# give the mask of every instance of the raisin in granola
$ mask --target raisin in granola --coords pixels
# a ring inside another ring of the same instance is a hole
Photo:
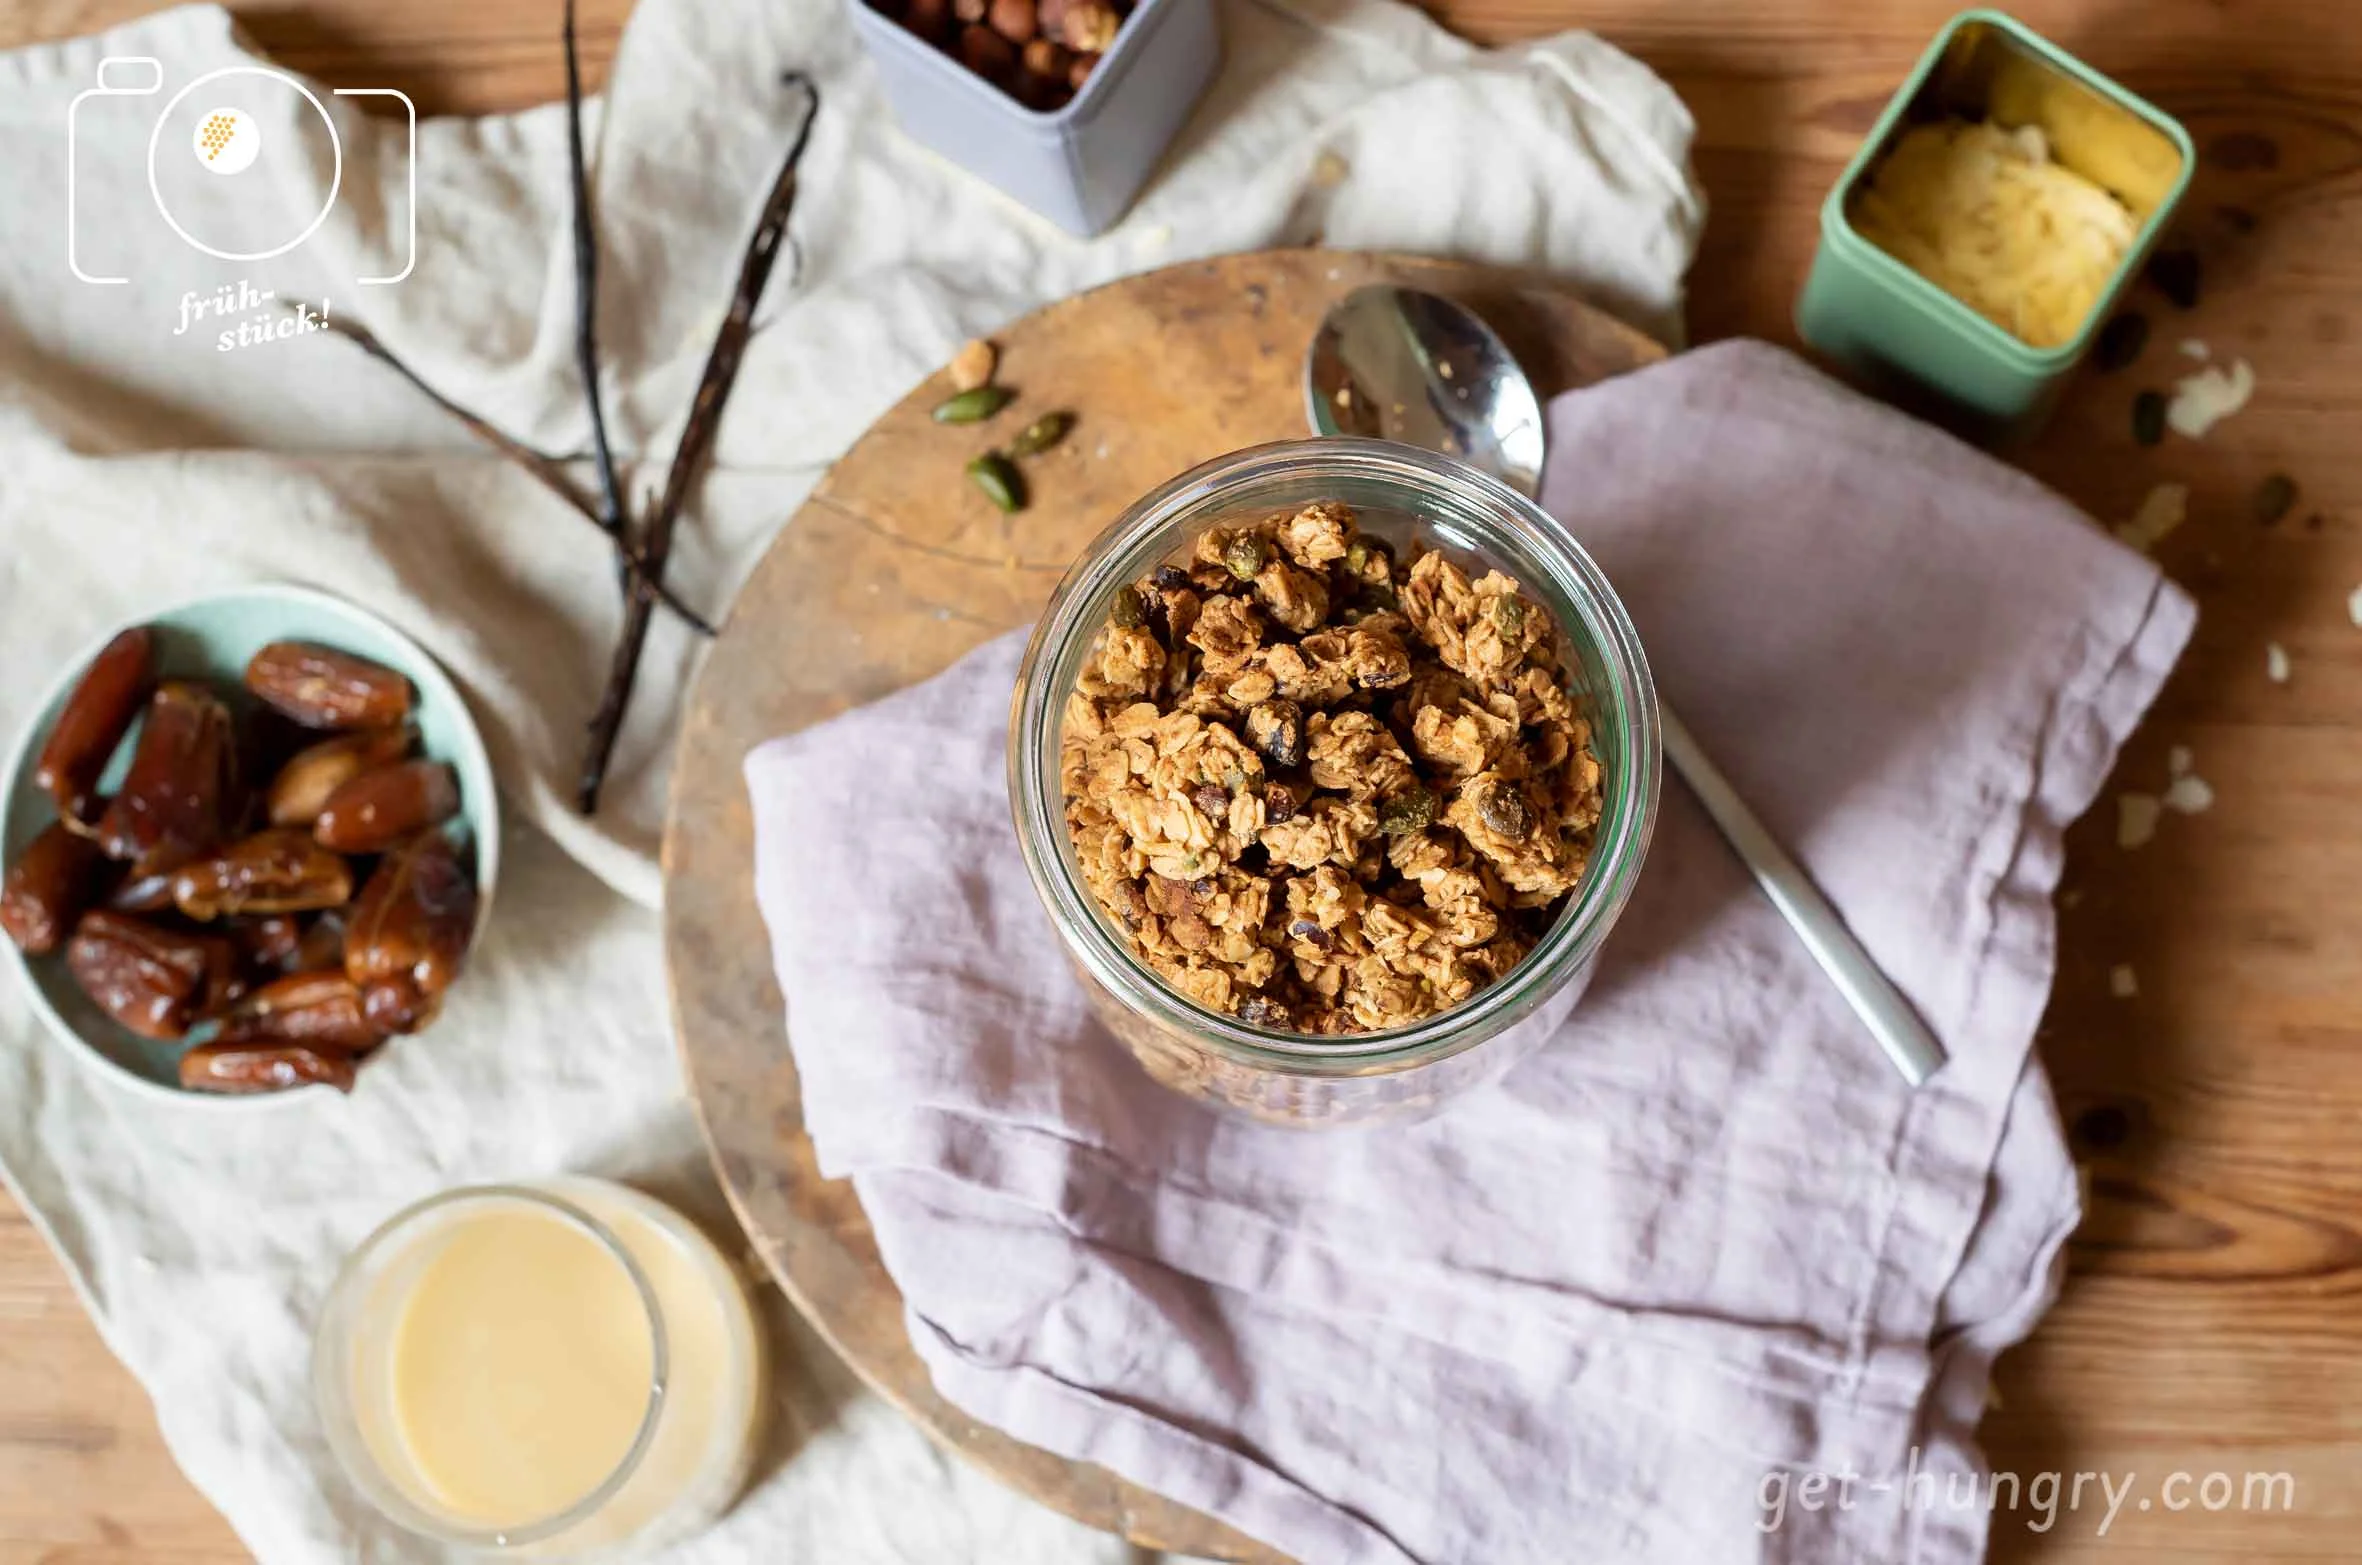
[[[1399,550],[1362,533],[1350,507],[1326,501],[1200,534],[1187,556],[1122,589],[1066,709],[1060,768],[1067,820],[1083,879],[1144,962],[1189,999],[1258,1026],[1329,1036],[1398,1026],[1455,1006],[1520,962],[1585,872],[1601,810],[1601,772],[1568,690],[1560,626],[1498,570],[1476,576],[1436,549]]]

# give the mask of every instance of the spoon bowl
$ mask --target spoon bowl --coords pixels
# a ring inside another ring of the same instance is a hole
[[[1531,383],[1498,335],[1475,313],[1449,299],[1418,290],[1382,284],[1357,289],[1329,310],[1307,353],[1304,380],[1308,420],[1316,433],[1385,439],[1453,456],[1497,478],[1530,499],[1538,493],[1545,442],[1540,405]]]

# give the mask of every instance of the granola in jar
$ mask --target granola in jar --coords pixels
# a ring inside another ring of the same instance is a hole
[[[1085,885],[1154,973],[1197,1004],[1259,1026],[1317,1035],[1357,1034],[1411,1023],[1458,1005],[1522,961],[1583,877],[1602,810],[1601,770],[1570,692],[1562,627],[1497,569],[1474,574],[1444,551],[1413,542],[1405,553],[1362,530],[1349,506],[1321,501],[1199,534],[1187,555],[1120,589],[1066,706],[1059,755],[1065,818]]]

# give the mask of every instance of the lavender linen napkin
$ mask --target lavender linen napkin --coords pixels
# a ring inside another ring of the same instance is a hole
[[[2061,830],[2086,807],[2190,632],[2192,607],[2160,574],[2035,483],[1759,344],[1724,344],[1556,402],[1543,500],[1596,554],[1637,620],[1665,693],[1943,1037],[1952,1063],[1910,1093],[1672,779],[1649,864],[1591,990],[1559,1038],[1503,1081],[1423,1125],[1306,1135],[1215,1115],[1153,1086],[1092,1020],[1017,858],[1001,778],[1015,638],[990,645],[935,680],[750,755],[758,882],[822,1168],[855,1179],[938,1387],[973,1414],[1059,1452],[1100,1462],[1313,1561],[1555,1562],[1585,1551],[1633,1561],[1969,1561],[1982,1553],[1986,1519],[1907,1481],[1971,1467],[1990,1360],[2046,1307],[2078,1204],[2054,1105],[2028,1047],[2050,983]],[[1788,1482],[1814,1472],[1891,1480],[1814,1508]]]

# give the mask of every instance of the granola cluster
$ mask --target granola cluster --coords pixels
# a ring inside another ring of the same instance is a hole
[[[1067,703],[1060,762],[1066,816],[1086,883],[1153,969],[1194,1001],[1258,1025],[1329,1035],[1395,1027],[1456,1005],[1523,959],[1584,871],[1601,808],[1600,770],[1566,689],[1559,626],[1497,570],[1475,579],[1443,553],[1415,545],[1407,562],[1359,528],[1348,506],[1323,502],[1200,535],[1187,562],[1170,564],[1117,593],[1104,632]]]

